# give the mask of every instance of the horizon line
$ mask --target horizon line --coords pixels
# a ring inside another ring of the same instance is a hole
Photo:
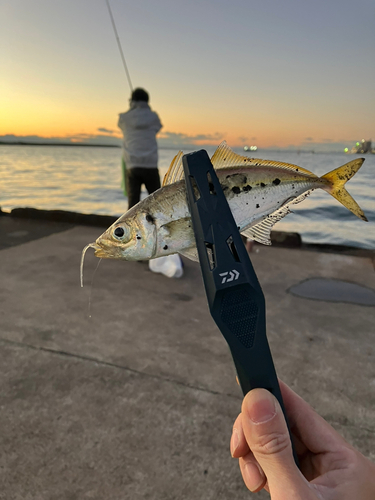
[[[87,147],[116,148],[120,149],[122,145],[114,144],[105,144],[81,142],[54,142],[10,141],[4,141],[0,140],[0,146],[39,146],[43,147],[47,146],[58,147]],[[258,147],[256,151],[250,151],[253,153],[260,151],[289,152],[295,152],[319,154],[338,153],[342,153],[344,152],[339,150],[323,151],[316,150],[308,145],[298,146],[291,145],[287,147],[276,146],[264,147]],[[202,145],[190,144],[171,145],[159,145],[158,148],[164,150],[188,149],[201,148],[214,148],[218,146],[210,144]],[[230,149],[243,149],[243,146],[234,146]],[[329,143],[320,143],[324,145]]]

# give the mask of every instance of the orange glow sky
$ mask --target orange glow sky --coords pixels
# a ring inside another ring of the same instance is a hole
[[[193,0],[187,3],[181,0],[139,1],[110,0],[134,87],[143,86],[150,92],[150,106],[159,113],[164,127],[160,137],[200,144],[217,144],[224,138],[232,147],[256,143],[260,148],[326,144],[352,146],[356,140],[375,138],[375,67],[373,59],[375,51],[374,2],[359,0],[355,5],[349,0],[318,0],[314,2],[263,0]],[[118,137],[117,114],[127,109],[129,89],[104,0],[67,0],[63,2],[14,0],[0,6],[0,46],[8,48],[1,53],[0,108],[0,137],[9,135],[71,138],[75,140],[99,136]]]

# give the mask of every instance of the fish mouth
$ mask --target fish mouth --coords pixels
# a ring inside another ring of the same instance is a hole
[[[96,257],[101,258],[110,259],[117,258],[121,257],[121,252],[118,250],[117,252],[112,249],[110,250],[97,246],[99,247],[92,247],[95,249],[94,254]]]
[[[81,287],[83,287],[83,270],[84,260],[86,252],[89,248],[94,248],[94,255],[99,258],[121,258],[121,249],[115,246],[110,243],[106,244],[105,240],[103,241],[99,239],[95,242],[91,243],[85,246],[82,252],[80,268],[80,277]]]
[[[82,252],[80,268],[80,277],[81,287],[83,287],[83,271],[84,259],[86,252],[89,248],[94,248],[94,254],[96,257],[103,258],[112,258],[116,256],[115,254],[108,249],[101,245],[96,241],[85,246],[85,247]]]
[[[101,258],[117,258],[121,257],[121,249],[116,245],[115,245],[111,242],[101,241],[97,240],[96,242],[91,244],[90,246],[95,249],[94,254],[95,256]]]
[[[95,242],[87,244],[85,247],[82,251],[80,270],[80,273],[81,287],[83,287],[83,261],[84,263],[86,253],[89,248],[93,248],[95,252],[94,253],[95,257],[99,257],[101,259],[108,259],[112,258],[116,256],[113,252],[111,248],[106,249],[106,248],[101,241],[99,244],[97,240]]]
[[[95,256],[100,258],[104,258],[108,257],[108,252],[106,250],[102,248],[97,246],[93,246],[94,250],[95,248],[94,254]]]
[[[95,250],[95,256],[96,254],[97,244],[95,243],[91,243],[87,245],[86,245],[82,252],[80,268],[80,279],[81,287],[83,287],[83,269],[84,259],[86,252],[88,249],[89,248],[94,248]]]

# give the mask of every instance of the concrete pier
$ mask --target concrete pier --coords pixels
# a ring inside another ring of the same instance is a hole
[[[210,500],[268,498],[267,493],[250,494],[244,486],[237,463],[230,455],[229,446],[232,425],[240,409],[242,399],[228,347],[209,314],[198,264],[185,260],[184,278],[174,280],[150,272],[144,263],[103,260],[99,265],[90,249],[87,253],[84,270],[85,287],[80,289],[79,268],[82,248],[100,235],[102,228],[71,223],[4,216],[0,218],[0,358],[1,389],[0,394],[0,498],[8,500],[58,500],[189,499]],[[256,245],[251,257],[266,298],[268,336],[278,375],[306,400],[352,444],[368,457],[375,461],[375,307],[351,303],[312,300],[294,295],[288,289],[310,278],[338,279],[375,289],[373,254],[364,252],[325,253],[304,248],[268,247]]]

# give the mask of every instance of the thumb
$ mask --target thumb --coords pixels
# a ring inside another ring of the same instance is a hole
[[[307,498],[309,488],[306,481],[295,464],[288,430],[282,410],[277,400],[267,389],[254,389],[247,394],[242,405],[242,425],[245,437],[251,451],[264,472],[267,479],[267,485],[273,499],[284,499],[286,492],[290,495],[286,498]],[[304,491],[307,493],[306,497],[300,496]],[[244,462],[241,467],[245,466]]]

